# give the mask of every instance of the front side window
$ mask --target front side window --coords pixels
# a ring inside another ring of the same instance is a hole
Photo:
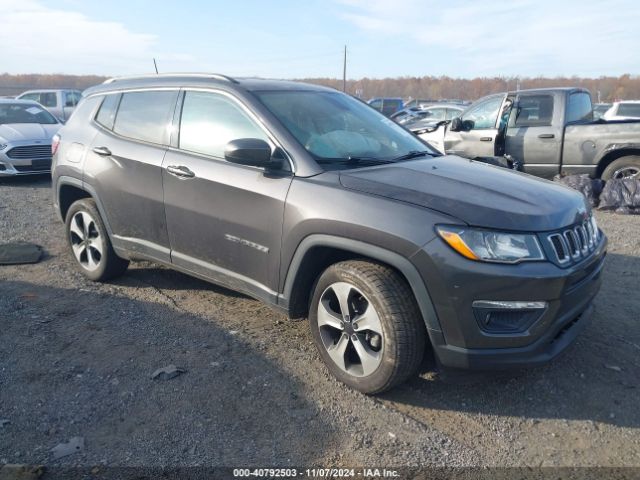
[[[465,125],[465,129],[472,130],[487,129],[491,129],[495,128],[499,110],[504,98],[501,94],[484,100],[469,108],[461,118],[461,119]]]
[[[427,111],[431,114],[426,118],[429,118],[429,120],[438,121],[444,120],[445,118],[446,109],[442,108],[438,108],[434,109],[431,109]]]
[[[383,107],[383,100],[381,99],[378,99],[371,101],[369,104],[371,107],[379,111],[381,111]]]
[[[31,100],[40,103],[40,94],[38,93],[27,93],[29,94],[25,94],[19,97],[19,99],[26,100]]]
[[[180,123],[179,148],[193,152],[224,158],[224,151],[227,143],[232,140],[246,138],[255,138],[270,142],[267,136],[263,131],[236,102],[221,94],[206,92],[187,91],[185,95]]]
[[[567,106],[566,121],[568,123],[584,121],[592,121],[593,117],[591,98],[589,94],[585,92],[577,92],[569,95]]]
[[[59,122],[46,110],[39,105],[24,102],[26,103],[0,103],[0,125],[5,124],[24,124],[28,123],[43,124],[55,124]]]
[[[538,126],[549,126],[552,122],[554,100],[552,95],[545,94],[543,95],[524,95],[520,96],[517,103],[517,107],[511,116],[512,122],[511,126],[519,127]]]
[[[447,109],[445,120],[450,120],[459,116],[460,116],[461,112],[461,110],[455,109]]]
[[[113,130],[117,134],[134,139],[159,144],[165,144],[169,142],[167,132],[173,113],[178,93],[177,91],[147,91],[139,92],[123,93],[117,113]]]
[[[256,93],[257,97],[310,154],[321,164],[345,165],[345,161],[361,158],[376,161],[393,161],[399,157],[417,151],[431,153],[431,149],[412,134],[401,127],[396,123],[370,108],[359,100],[338,92],[312,91],[262,91]]]

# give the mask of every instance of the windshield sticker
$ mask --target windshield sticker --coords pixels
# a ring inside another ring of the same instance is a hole
[[[34,106],[26,109],[27,112],[33,115],[36,115],[42,112],[43,110],[35,106]]]

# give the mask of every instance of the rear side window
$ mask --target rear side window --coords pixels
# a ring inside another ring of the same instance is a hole
[[[205,92],[186,92],[183,105],[180,127],[179,148],[190,151],[223,158],[226,145],[230,140],[245,138],[257,138],[269,142],[267,135],[243,110],[236,102],[223,95]]]
[[[636,117],[640,117],[640,103],[619,103],[617,115],[622,116]]]
[[[65,106],[68,107],[75,107],[78,103],[81,97],[79,93],[75,92],[71,91],[73,92],[66,92],[65,95]]]
[[[590,95],[585,92],[570,93],[567,106],[566,123],[569,123],[583,121],[592,121],[593,117],[591,99]]]
[[[536,126],[549,126],[552,122],[554,102],[552,95],[522,95],[518,100],[517,108],[513,116],[514,120],[513,126],[517,127]]]
[[[46,107],[56,107],[57,105],[57,93],[55,92],[42,92],[40,95],[40,104]]]
[[[178,93],[177,91],[148,91],[142,92],[123,93],[117,113],[113,130],[122,136],[151,143],[162,144],[168,143],[168,126],[172,117]]]
[[[111,94],[105,96],[102,103],[95,120],[98,123],[111,131],[113,129],[114,123],[115,118],[120,96],[119,94]]]

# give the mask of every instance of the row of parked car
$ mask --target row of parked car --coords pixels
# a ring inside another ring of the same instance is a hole
[[[639,142],[636,126],[621,126],[616,123],[640,118],[640,100],[591,105],[591,98],[587,91],[576,89],[542,89],[511,92],[484,97],[473,104],[460,100],[413,99],[406,103],[400,98],[373,98],[368,104],[422,138],[442,153],[451,153],[470,158],[506,157],[507,161],[534,175],[551,177],[559,173],[588,173],[596,177],[614,178],[640,175],[640,153],[635,150]],[[15,99],[0,99],[0,176],[32,174],[49,171],[51,163],[50,145],[53,135],[68,119],[82,97],[82,91],[67,89],[45,89],[24,92]],[[589,133],[574,153],[564,146],[575,131]],[[586,129],[585,124],[599,123]],[[584,145],[594,145],[585,149]]]
[[[546,88],[493,94],[466,105],[459,101],[447,102],[417,101],[391,113],[389,102],[399,108],[396,99],[374,98],[369,104],[417,135],[443,154],[453,154],[467,158],[477,159],[515,168],[534,175],[549,178],[559,174],[588,174],[593,177],[606,179],[631,177],[640,178],[640,150],[638,146],[640,138],[640,101],[626,101],[592,105],[590,93],[586,90],[577,88]]]

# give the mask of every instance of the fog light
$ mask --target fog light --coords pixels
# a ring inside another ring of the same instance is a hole
[[[0,171],[6,171],[6,166],[4,164],[0,163]]]
[[[541,301],[474,301],[472,305],[475,317],[481,329],[490,333],[514,333],[523,332],[537,321],[543,314],[548,306],[547,302]]]

